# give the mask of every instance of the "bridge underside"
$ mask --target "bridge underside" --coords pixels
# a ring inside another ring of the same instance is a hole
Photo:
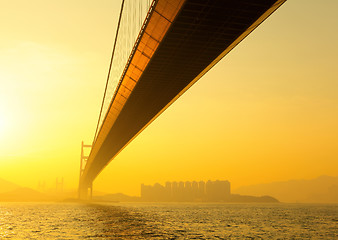
[[[273,12],[285,1],[283,0],[214,0],[210,1],[198,0],[186,0],[180,9],[171,25],[150,60],[128,98],[111,128],[107,132],[105,139],[100,145],[95,156],[89,159],[80,183],[84,187],[88,187],[104,167],[138,134],[205,73]]]

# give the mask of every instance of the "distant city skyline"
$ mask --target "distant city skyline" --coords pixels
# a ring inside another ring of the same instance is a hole
[[[272,182],[264,184],[244,186],[236,189],[231,190],[231,197],[230,202],[258,202],[264,199],[245,198],[244,196],[252,196],[256,197],[265,196],[270,196],[275,198],[282,202],[291,203],[297,202],[300,203],[338,203],[338,176],[324,176],[324,175],[309,180],[303,179],[291,179],[287,181],[279,182]],[[73,198],[77,196],[77,189],[63,189],[63,191],[58,190],[55,181],[53,186],[49,187],[44,185],[44,182],[39,182],[36,193],[44,193],[53,197],[57,193],[58,199],[67,198]],[[94,191],[94,196],[99,199],[103,196],[108,196],[106,200],[123,201],[142,201],[140,188],[138,188],[139,192],[135,195],[129,195],[124,192],[106,192]],[[16,191],[16,196],[12,196],[13,200],[18,201],[23,200],[18,194],[25,188],[0,178],[0,193],[3,197],[7,194],[13,195],[11,192]],[[190,182],[192,187],[200,182],[206,182],[204,181],[187,181]],[[127,197],[123,199],[109,197],[109,196],[117,196],[121,195]],[[160,189],[164,189],[168,182],[161,185]],[[208,199],[196,199],[196,201],[206,200]],[[25,192],[23,192],[23,198],[26,198]],[[150,200],[142,199],[145,201],[152,201]],[[144,185],[147,186],[155,186],[154,185]],[[174,201],[174,199],[170,199],[170,201]]]
[[[226,180],[218,180],[214,181],[208,180],[207,182],[203,181],[194,181],[166,182],[164,186],[156,182],[154,185],[147,185],[141,184],[141,199],[147,201],[227,201],[230,197],[231,191],[230,186],[230,182]]]

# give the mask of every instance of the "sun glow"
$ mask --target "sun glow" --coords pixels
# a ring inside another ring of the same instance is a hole
[[[0,116],[0,139],[1,139],[5,132],[7,124],[6,125],[6,120],[3,115],[2,113]]]
[[[12,123],[12,114],[8,107],[6,104],[5,97],[7,97],[4,93],[0,91],[0,141],[3,146],[4,142],[4,141],[10,130]]]

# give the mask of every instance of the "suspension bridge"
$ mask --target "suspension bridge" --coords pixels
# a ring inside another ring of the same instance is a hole
[[[92,145],[82,145],[79,190],[79,197],[84,199],[91,195],[93,181],[105,167],[112,160],[141,132],[166,109],[230,51],[287,0],[122,0],[121,8],[104,95],[94,138]],[[89,156],[83,156],[83,147],[92,147]]]

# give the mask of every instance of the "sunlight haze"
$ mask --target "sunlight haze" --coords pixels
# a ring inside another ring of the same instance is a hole
[[[109,193],[121,192],[132,195],[140,195],[140,185],[172,181],[229,180],[234,189],[242,186],[294,179],[311,179],[323,175],[338,176],[338,30],[338,1],[289,0],[274,13],[227,55],[128,145],[102,172],[94,182],[94,190]],[[64,177],[65,189],[76,189],[78,185],[81,142],[92,144],[103,95],[121,2],[104,0],[98,1],[72,1],[14,0],[0,2],[0,177],[19,185],[36,189],[39,181],[46,181],[46,188],[55,188],[55,180]]]

